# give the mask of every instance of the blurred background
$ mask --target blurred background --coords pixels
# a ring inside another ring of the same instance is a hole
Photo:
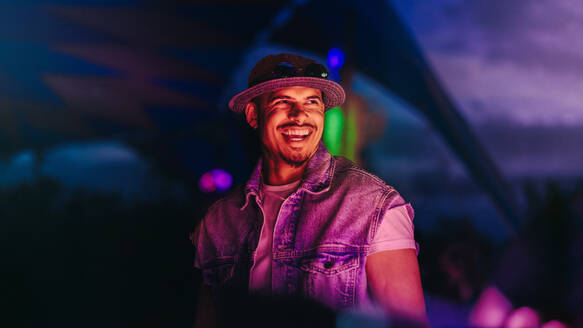
[[[259,155],[257,140],[242,118],[227,109],[229,97],[246,88],[248,73],[258,59],[269,53],[295,52],[324,62],[348,93],[346,104],[327,112],[324,140],[332,154],[348,157],[394,186],[415,208],[416,237],[421,246],[419,258],[430,323],[434,326],[583,327],[583,78],[583,3],[576,0],[549,2],[534,1],[304,0],[174,0],[170,1],[106,0],[0,0],[0,217],[4,255],[2,261],[3,302],[10,319],[22,326],[143,326],[188,327],[192,324],[200,275],[192,268],[193,252],[188,236],[211,203],[247,179]]]

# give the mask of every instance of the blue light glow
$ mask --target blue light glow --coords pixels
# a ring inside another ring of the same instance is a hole
[[[333,71],[339,71],[343,64],[344,64],[345,58],[344,54],[340,49],[336,48],[331,48],[328,53],[327,58],[327,64],[329,68]]]

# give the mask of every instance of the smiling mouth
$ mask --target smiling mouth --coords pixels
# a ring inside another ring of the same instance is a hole
[[[304,140],[309,137],[312,133],[310,129],[309,128],[301,127],[288,127],[290,128],[285,128],[281,130],[281,132],[284,137],[286,141],[293,142],[300,142]]]

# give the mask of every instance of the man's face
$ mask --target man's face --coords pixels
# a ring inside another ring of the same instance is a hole
[[[321,90],[305,87],[296,86],[276,90],[270,93],[265,94],[260,97],[260,105],[258,109],[258,127],[265,154],[275,161],[282,160],[287,163],[296,166],[300,166],[310,159],[315,152],[321,139],[324,126],[324,105]]]

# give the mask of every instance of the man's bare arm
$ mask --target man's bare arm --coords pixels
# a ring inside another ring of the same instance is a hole
[[[367,257],[365,268],[368,282],[369,289],[373,298],[390,316],[395,317],[423,325],[427,325],[427,320],[424,299],[421,284],[418,262],[414,249],[401,249],[378,252]]]

